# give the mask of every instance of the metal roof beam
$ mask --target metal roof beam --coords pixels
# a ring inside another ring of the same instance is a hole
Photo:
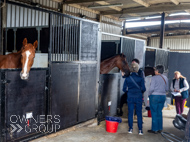
[[[81,3],[90,2],[103,1],[107,1],[105,0],[94,0],[96,1],[90,0],[74,0],[70,1],[63,1],[63,4],[72,4]]]
[[[190,20],[190,15],[182,15],[180,16],[169,16],[165,18],[165,21],[174,20]],[[154,21],[161,21],[161,16],[160,18],[148,19],[141,20],[129,21],[126,22],[147,22],[151,21],[149,22]]]
[[[151,30],[143,30],[137,31],[133,31],[127,32],[126,30],[126,34],[132,34],[145,33],[151,33],[160,32],[160,29],[155,29]],[[176,27],[174,28],[165,28],[165,31],[170,31],[183,30],[190,30],[190,27]]]

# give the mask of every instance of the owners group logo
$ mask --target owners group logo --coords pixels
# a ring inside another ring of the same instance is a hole
[[[25,133],[38,132],[44,133],[46,132],[50,133],[55,132],[60,129],[60,116],[58,115],[38,115],[35,119],[32,114],[33,113],[27,113],[27,114],[22,116],[18,115],[11,115],[10,118],[10,123],[11,133],[15,132],[19,133],[23,131],[27,132]],[[46,125],[48,121],[49,123],[50,124]]]

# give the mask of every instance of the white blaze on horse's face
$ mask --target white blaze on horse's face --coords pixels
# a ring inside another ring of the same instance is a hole
[[[26,51],[26,61],[24,65],[23,72],[22,74],[21,72],[21,79],[28,79],[29,75],[29,73],[27,73],[27,69],[28,65],[29,57],[31,55],[30,51]]]
[[[29,78],[29,72],[33,64],[35,56],[35,51],[38,45],[37,39],[32,45],[31,43],[27,43],[27,39],[25,38],[23,41],[23,47],[21,49],[21,64],[22,70],[20,74],[21,79],[26,80]]]

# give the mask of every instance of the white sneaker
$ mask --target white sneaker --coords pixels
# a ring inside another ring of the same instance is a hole
[[[133,133],[133,129],[129,129],[128,133],[131,134]]]
[[[143,135],[143,131],[141,130],[139,130],[139,135]]]

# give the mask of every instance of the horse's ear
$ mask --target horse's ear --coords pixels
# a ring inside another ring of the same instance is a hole
[[[37,39],[33,44],[34,48],[37,48],[38,44],[38,43]]]
[[[27,38],[24,38],[23,42],[23,46],[25,46],[27,43]]]

